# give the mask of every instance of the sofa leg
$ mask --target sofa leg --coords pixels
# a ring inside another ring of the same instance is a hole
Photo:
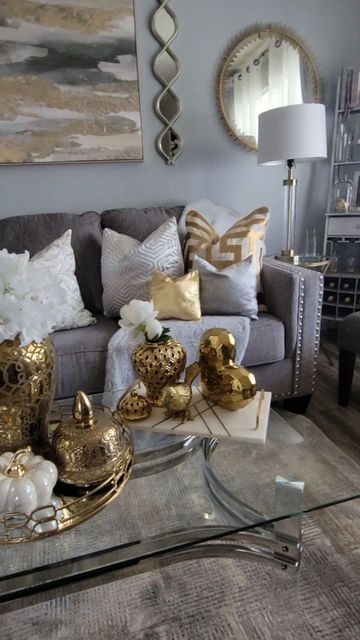
[[[338,389],[338,402],[340,406],[345,407],[349,404],[350,398],[353,375],[356,357],[356,353],[347,351],[340,349],[339,352],[339,366]]]
[[[312,396],[312,394],[307,395],[284,399],[283,404],[284,408],[289,411],[294,413],[301,414],[305,414]]]

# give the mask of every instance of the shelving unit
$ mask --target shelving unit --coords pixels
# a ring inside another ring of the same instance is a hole
[[[339,77],[337,86],[330,175],[323,252],[326,256],[338,255],[339,263],[335,272],[330,269],[326,274],[324,280],[324,296],[322,314],[325,319],[340,321],[347,315],[355,311],[360,311],[360,211],[350,210],[344,213],[335,210],[335,203],[334,186],[337,179],[346,175],[352,180],[356,171],[360,171],[360,160],[354,160],[350,157],[345,160],[338,158],[340,127],[341,123],[349,130],[360,133],[360,105],[346,109],[348,114],[345,119],[345,109],[340,107],[342,77]],[[349,266],[349,257],[354,264]]]
[[[341,320],[349,314],[355,311],[360,311],[360,279],[358,273],[356,277],[346,272],[344,273],[336,273],[326,274],[324,280],[323,318]]]

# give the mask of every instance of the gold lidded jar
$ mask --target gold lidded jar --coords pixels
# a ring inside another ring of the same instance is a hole
[[[185,368],[186,362],[186,352],[181,343],[174,339],[152,343],[150,342],[140,343],[133,351],[132,360],[135,371],[140,379],[145,384],[147,391],[147,398],[152,405],[161,406],[164,401],[163,388],[169,384],[176,382]]]
[[[18,336],[13,340],[5,340],[0,345],[0,453],[4,451],[15,451],[30,445],[35,453],[45,454],[49,448],[48,431],[48,424],[55,383],[55,350],[52,342],[49,337],[39,342],[32,342],[22,347]]]
[[[147,397],[140,394],[133,388],[125,397],[120,400],[117,406],[117,413],[126,421],[134,421],[146,418],[151,414],[152,407]]]
[[[54,433],[52,443],[54,460],[58,468],[59,480],[81,487],[101,482],[114,472],[123,470],[125,474],[129,474],[133,460],[133,447],[130,435],[120,424],[114,416],[109,415],[100,408],[93,407],[87,395],[79,390],[73,402],[72,420],[58,424]]]

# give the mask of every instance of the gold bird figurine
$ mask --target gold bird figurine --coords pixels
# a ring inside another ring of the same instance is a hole
[[[190,405],[192,398],[192,383],[199,373],[200,369],[199,363],[195,362],[188,366],[185,370],[184,382],[180,382],[169,385],[164,388],[164,403],[163,403],[167,410],[166,417],[182,418],[182,423],[191,418],[190,417]]]

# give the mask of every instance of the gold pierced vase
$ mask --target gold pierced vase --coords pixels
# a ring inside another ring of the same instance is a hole
[[[133,459],[133,446],[130,434],[120,424],[116,415],[109,415],[97,407],[92,407],[91,401],[83,391],[78,391],[73,404],[72,418],[65,422],[61,422],[55,430],[52,441],[52,449],[60,480],[80,487],[84,487],[105,481],[112,474],[121,470],[127,479],[130,475]]]
[[[5,340],[0,345],[0,452],[7,451],[13,451],[30,445],[36,453],[45,453],[48,447],[48,423],[54,391],[55,381],[55,350],[52,342],[48,337],[40,342],[32,342],[26,346],[21,346],[18,337],[13,340]]]
[[[152,405],[161,406],[164,400],[163,388],[167,385],[176,382],[185,368],[186,362],[186,352],[183,346],[175,338],[168,341],[154,343],[146,342],[139,345],[134,349],[132,357],[133,365],[136,373],[140,379],[145,384],[147,391],[147,398]]]

